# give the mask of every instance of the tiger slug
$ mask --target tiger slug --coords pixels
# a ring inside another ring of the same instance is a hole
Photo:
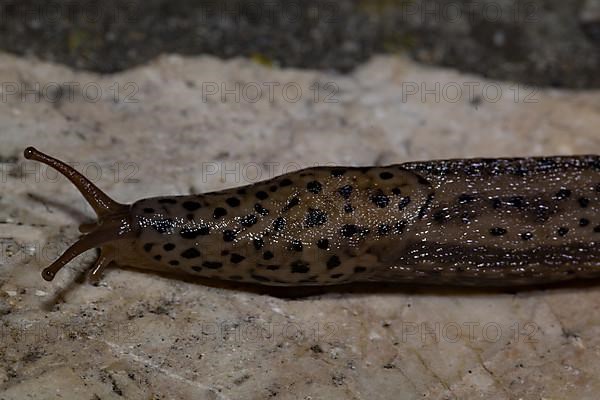
[[[81,225],[83,236],[41,273],[50,282],[62,267],[79,254],[100,247],[100,255],[90,273],[92,279],[98,279],[106,266],[112,263],[139,268],[166,271],[178,271],[206,278],[257,283],[265,285],[327,285],[366,281],[459,285],[526,285],[600,276],[600,217],[600,157],[595,155],[486,159],[463,159],[414,162],[378,167],[319,167],[303,169],[250,185],[210,193],[147,198],[126,205],[115,202],[77,171],[60,161],[29,147],[24,152],[25,158],[36,160],[56,169],[73,183],[97,213],[97,223]]]

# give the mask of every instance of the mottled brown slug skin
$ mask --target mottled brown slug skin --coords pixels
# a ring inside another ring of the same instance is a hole
[[[115,203],[79,174],[55,159],[28,147],[25,156],[52,165],[73,181],[98,213],[99,223],[94,227],[85,227],[87,234],[42,274],[50,281],[59,269],[79,253],[93,247],[101,247],[101,255],[92,273],[96,277],[109,262],[140,268],[182,272],[209,278],[273,285],[328,285],[362,281],[411,282],[431,284],[504,286],[541,283],[600,276],[600,165],[599,156],[455,160],[416,162],[382,167],[314,168],[304,169],[251,185],[198,195],[159,197],[142,199],[129,206]]]

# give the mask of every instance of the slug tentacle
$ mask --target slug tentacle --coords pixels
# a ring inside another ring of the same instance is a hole
[[[122,212],[126,212],[129,206],[118,203],[112,199],[76,170],[63,162],[45,154],[32,147],[28,147],[24,152],[24,158],[41,162],[55,169],[71,181],[84,197],[88,203],[94,210],[99,218]]]
[[[70,247],[55,261],[42,271],[42,277],[48,281],[52,280],[61,268],[78,255],[88,250],[110,242],[131,238],[133,233],[130,222],[129,215],[130,206],[118,203],[103,192],[84,176],[70,166],[29,146],[24,152],[25,158],[41,162],[55,169],[73,183],[94,210],[98,217],[98,222],[90,224],[82,224],[79,229],[81,233],[87,233]],[[96,279],[104,268],[117,257],[113,252],[104,250],[106,246],[101,248],[101,253],[91,273],[91,277]]]
[[[104,248],[101,249],[101,253],[95,262],[93,267],[90,270],[89,274],[89,278],[91,282],[95,283],[99,282],[102,276],[104,269],[115,260],[113,257],[108,257],[110,256],[106,255],[111,253]]]
[[[128,231],[120,233],[117,226],[110,224],[107,227],[103,227],[83,236],[75,243],[70,247],[56,260],[49,266],[42,271],[42,276],[45,280],[49,281],[53,280],[57,272],[70,261],[77,256],[90,249],[99,247],[105,243],[114,241],[123,238]],[[109,262],[112,261],[112,257],[101,253],[92,271],[92,276],[96,277]]]

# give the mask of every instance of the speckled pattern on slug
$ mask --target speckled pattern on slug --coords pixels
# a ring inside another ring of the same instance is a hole
[[[92,269],[91,276],[98,279],[103,268],[111,262],[134,267],[183,272],[210,278],[241,281],[272,285],[326,285],[361,281],[406,282],[464,285],[513,285],[542,283],[588,277],[600,277],[600,252],[597,242],[600,238],[600,156],[425,161],[380,167],[327,168],[323,167],[305,169],[252,185],[199,195],[159,197],[140,200],[130,206],[117,203],[71,167],[30,147],[24,155],[52,166],[72,181],[99,216],[94,226],[83,226],[84,235],[41,273],[44,279],[52,280],[58,271],[74,257],[93,247],[101,247],[100,256]]]
[[[142,228],[135,243],[146,264],[155,264],[155,269],[168,266],[207,277],[280,285],[332,284],[356,281],[419,281],[429,283],[472,284],[495,284],[545,282],[600,274],[600,253],[596,244],[600,237],[600,161],[597,156],[526,159],[477,159],[410,163],[385,167],[305,169],[253,185],[201,195],[143,199],[132,206],[133,224]]]
[[[295,172],[253,185],[200,195],[143,199],[131,206],[135,225],[143,227],[137,240],[138,252],[145,257],[143,263],[164,265],[176,260],[178,269],[208,277],[274,284],[332,284],[368,278],[379,265],[378,255],[371,251],[371,245],[384,242],[392,246],[403,246],[402,237],[407,234],[407,226],[415,223],[420,207],[426,200],[431,191],[430,185],[415,174],[397,166],[385,168],[315,168]],[[169,243],[168,251],[163,247]]]

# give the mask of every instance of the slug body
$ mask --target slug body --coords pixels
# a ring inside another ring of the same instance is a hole
[[[99,220],[95,227],[83,226],[84,236],[42,273],[50,281],[59,269],[77,255],[91,248],[100,247],[102,252],[91,274],[96,278],[110,262],[139,268],[182,272],[210,278],[274,285],[329,285],[362,281],[407,282],[435,284],[500,286],[543,283],[600,276],[600,156],[449,160],[408,163],[383,167],[308,168],[251,185],[204,194],[141,199],[129,206],[114,202],[81,175],[63,163],[28,147],[25,156],[48,164],[67,176],[79,189],[98,214]]]

